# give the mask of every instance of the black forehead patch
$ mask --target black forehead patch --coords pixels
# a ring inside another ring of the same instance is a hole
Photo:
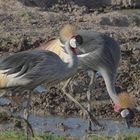
[[[83,37],[80,35],[76,35],[75,38],[79,45],[82,45],[83,43]]]

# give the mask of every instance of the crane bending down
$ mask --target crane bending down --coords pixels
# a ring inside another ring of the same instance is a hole
[[[68,60],[66,64],[57,54],[49,51],[39,50],[33,50],[21,52],[17,53],[6,58],[0,60],[0,89],[28,90],[30,91],[32,90],[39,85],[44,82],[46,82],[48,86],[49,85],[55,84],[60,82],[63,80],[65,80],[76,73],[78,65],[78,62],[76,52],[75,54],[76,44],[74,34],[74,30],[71,26],[71,28],[69,28],[69,39],[64,43],[63,48],[64,49],[66,54],[68,54],[69,58],[69,62]],[[24,119],[28,120],[29,114],[29,109],[31,98],[31,92],[30,92],[27,104],[27,108],[24,112]]]
[[[93,87],[93,85],[95,74],[96,71],[100,72],[104,79],[108,93],[111,98],[115,104],[114,109],[117,112],[121,110],[121,116],[126,119],[127,124],[129,125],[130,123],[130,119],[134,117],[134,114],[132,109],[134,108],[134,103],[131,97],[125,92],[118,94],[115,89],[115,77],[120,58],[120,49],[118,43],[112,38],[104,34],[89,30],[78,30],[80,31],[76,31],[76,33],[75,37],[77,41],[76,42],[78,47],[77,51],[79,63],[78,67],[88,71],[91,78],[91,79],[87,93],[87,97],[89,101],[88,108],[89,113],[90,111],[90,94]],[[55,39],[46,43],[42,44],[39,48],[42,49],[49,50],[56,53],[57,54],[61,57],[61,59],[67,62],[68,60],[66,56],[67,55],[61,46],[67,41],[67,34],[64,35],[60,30],[60,37],[59,39]],[[69,95],[68,96],[79,105],[79,103],[73,99],[74,98]],[[91,131],[91,121],[89,121],[89,128]],[[71,25],[66,25],[64,30],[68,30],[66,29]],[[86,111],[87,112],[85,108],[84,111]],[[81,104],[80,107],[82,107]]]

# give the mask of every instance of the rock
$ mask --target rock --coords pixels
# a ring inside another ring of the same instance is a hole
[[[75,127],[77,129],[78,129],[82,126],[80,124],[76,124]]]
[[[124,26],[125,27],[129,25],[128,23],[128,19],[126,15],[122,15],[121,13],[117,12],[110,12],[112,13],[102,14],[101,14],[97,16],[96,16],[95,20],[97,24],[98,23],[102,25],[116,26],[123,27]]]

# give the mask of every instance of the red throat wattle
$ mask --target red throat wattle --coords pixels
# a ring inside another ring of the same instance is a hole
[[[74,54],[78,54],[76,52],[76,49],[71,47],[70,48]]]
[[[114,110],[115,112],[119,112],[119,107],[116,103],[114,106]]]

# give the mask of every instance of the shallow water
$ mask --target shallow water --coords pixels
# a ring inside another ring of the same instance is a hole
[[[88,126],[87,123],[87,121],[85,121],[79,118],[75,118],[71,117],[70,118],[54,117],[42,117],[31,115],[29,119],[30,122],[33,128],[33,130],[35,134],[39,134],[45,132],[51,132],[52,134],[59,135],[68,136],[81,137],[85,135],[86,134],[86,130]],[[103,130],[99,130],[93,131],[93,134],[102,135],[111,136],[117,134],[115,133],[119,133],[122,134],[131,132],[132,133],[140,133],[140,128],[132,127],[129,129],[124,125],[126,124],[121,124],[121,123],[117,121],[107,120],[99,120],[101,124],[105,126],[105,129]],[[0,129],[3,128],[8,129],[13,126],[12,125],[8,123],[2,123],[4,124],[0,124]],[[66,130],[64,131],[56,126],[59,124],[60,124],[63,123],[66,128]],[[79,125],[79,127],[75,127],[78,125]],[[94,130],[96,129],[94,128],[93,128]]]
[[[53,117],[39,117],[32,115],[31,115],[29,119],[29,120],[32,125],[34,129],[34,132],[37,133],[42,132],[49,131],[55,134],[60,135],[65,135],[76,136],[80,137],[85,135],[86,130],[88,126],[87,123],[88,125],[87,121],[85,121],[79,118],[75,118],[71,117],[69,118]],[[132,132],[138,133],[140,132],[140,128],[132,127],[129,129],[127,128],[125,124],[121,124],[120,122],[109,120],[99,120],[101,124],[105,126],[105,130],[97,130],[92,133],[103,135],[113,135],[117,133],[121,133]],[[60,130],[62,129],[57,128],[57,124],[61,124],[62,123],[66,126],[66,130],[64,131]],[[78,125],[79,125],[79,127],[75,127]],[[95,129],[94,127],[93,129]]]
[[[0,98],[0,106],[8,105],[12,102],[11,101],[5,98]]]
[[[87,120],[84,120],[80,118],[76,117],[62,118],[63,117],[53,116],[49,116],[43,117],[45,116],[30,115],[29,120],[33,128],[35,134],[39,134],[41,132],[50,132],[57,135],[63,135],[67,136],[68,135],[72,136],[81,137],[85,135],[88,124]],[[140,133],[140,128],[135,127],[131,127],[129,130],[126,126],[125,123],[120,122],[111,120],[107,120],[103,119],[104,120],[99,120],[100,122],[105,128],[104,130],[97,130],[97,126],[92,129],[96,131],[93,131],[94,134],[105,135],[109,135],[111,136],[117,133],[121,133],[122,134],[128,132]],[[6,129],[11,127],[13,126],[8,123],[3,123],[5,124],[0,124],[0,129],[2,128],[6,128]],[[9,104],[9,100],[4,99],[3,101],[1,98],[0,103],[0,105]],[[66,129],[64,131],[63,127],[60,127],[60,124],[64,124],[64,126]]]

